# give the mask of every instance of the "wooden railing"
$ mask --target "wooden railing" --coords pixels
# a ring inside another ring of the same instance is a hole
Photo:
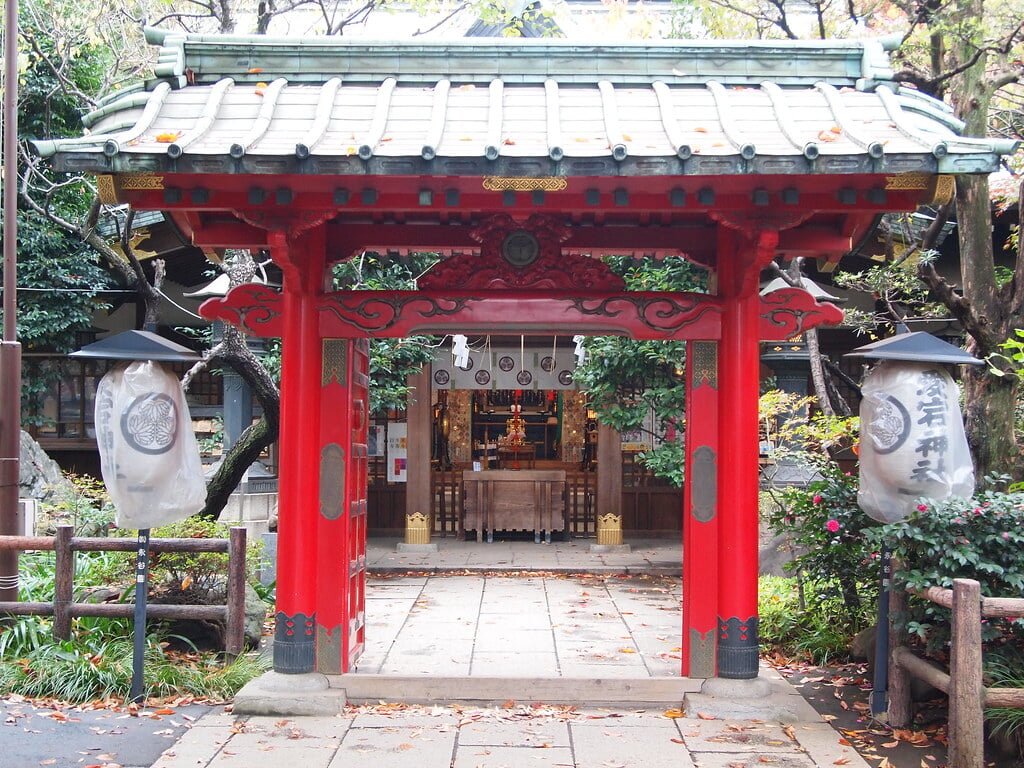
[[[916,677],[947,693],[949,698],[948,729],[948,768],[982,768],[984,764],[984,707],[1024,708],[1024,689],[986,688],[983,683],[981,630],[983,617],[1024,617],[1024,598],[981,598],[979,582],[969,579],[955,579],[953,590],[933,587],[917,593],[922,597],[953,610],[949,672],[918,656],[906,646],[906,632],[892,629],[890,636],[890,670],[888,711],[889,725],[895,728],[907,727],[912,719],[910,676]],[[906,615],[907,593],[894,589],[890,595],[890,616]]]
[[[0,551],[55,551],[55,589],[53,602],[0,602],[0,614],[54,616],[53,633],[55,639],[70,639],[72,617],[131,617],[134,607],[131,603],[73,603],[74,552],[83,551],[113,551],[134,552],[138,545],[134,538],[74,537],[72,526],[58,526],[55,537],[0,536]],[[147,618],[180,620],[213,620],[223,622],[225,627],[224,640],[225,651],[230,658],[241,654],[244,646],[246,528],[231,527],[228,539],[150,539],[151,553],[180,552],[228,553],[227,593],[225,605],[148,604],[146,611]]]
[[[572,537],[592,537],[596,535],[596,477],[595,472],[569,468],[566,472],[565,495],[566,523],[568,535]],[[435,515],[434,534],[442,537],[459,535],[459,521],[463,518],[463,469],[448,470],[435,470],[431,472],[433,505]]]

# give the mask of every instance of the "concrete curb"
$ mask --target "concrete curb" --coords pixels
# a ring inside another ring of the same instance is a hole
[[[499,705],[508,701],[587,707],[656,706],[679,708],[688,692],[697,692],[704,681],[690,678],[621,678],[449,677],[360,674],[329,676],[332,691],[343,691],[343,697],[353,704],[398,701],[413,704],[449,704],[455,702],[482,706]]]
[[[410,564],[398,566],[379,565],[367,567],[367,576],[389,576],[415,574],[436,575],[477,575],[501,573],[544,573],[575,576],[642,575],[673,577],[679,578],[683,574],[680,567],[649,567],[588,566],[584,567],[572,566],[557,566],[545,567],[508,565],[510,566],[420,566]]]

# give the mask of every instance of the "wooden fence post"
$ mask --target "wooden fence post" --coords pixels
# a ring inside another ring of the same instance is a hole
[[[984,761],[983,701],[984,695],[982,672],[981,621],[981,598],[979,582],[969,579],[955,579],[953,585],[949,707],[949,768],[982,768]]]
[[[226,602],[227,608],[225,626],[225,650],[228,657],[233,659],[242,653],[244,646],[246,564],[246,528],[238,526],[230,528],[228,550],[228,576]]]
[[[905,728],[909,726],[913,717],[910,684],[910,674],[895,659],[895,650],[907,643],[907,633],[904,625],[907,617],[908,600],[905,588],[890,588],[889,597],[889,620],[890,624],[889,645],[888,724],[894,728]],[[894,561],[893,576],[897,564]]]
[[[57,526],[54,543],[55,557],[55,579],[53,637],[57,640],[69,640],[71,636],[71,607],[73,596],[74,554],[71,548],[71,541],[73,534],[73,526],[69,525]]]

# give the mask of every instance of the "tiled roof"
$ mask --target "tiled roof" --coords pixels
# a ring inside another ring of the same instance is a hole
[[[159,171],[243,173],[594,175],[797,173],[987,172],[995,169],[1000,154],[1012,151],[1013,142],[959,138],[959,124],[944,104],[891,83],[880,44],[840,42],[814,44],[694,43],[594,46],[545,41],[425,44],[166,36],[157,78],[145,91],[128,94],[86,118],[93,133],[84,139],[36,143],[41,154],[61,154],[58,165],[102,172]]]

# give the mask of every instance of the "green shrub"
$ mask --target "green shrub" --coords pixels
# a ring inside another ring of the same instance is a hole
[[[839,606],[844,615],[843,625],[854,633],[860,629],[865,608],[873,606],[877,600],[878,568],[878,546],[868,537],[868,529],[878,526],[857,506],[857,478],[843,471],[832,461],[814,460],[812,464],[819,477],[805,487],[788,487],[776,493],[778,505],[768,505],[767,520],[776,532],[785,536],[794,556],[794,560],[783,567],[799,574],[804,581],[809,603],[839,599]]]
[[[759,633],[762,650],[788,658],[797,658],[816,664],[825,664],[848,657],[850,639],[858,628],[871,620],[870,610],[866,610],[852,620],[841,598],[835,596],[806,601],[803,586],[796,578],[764,576],[759,579]]]
[[[150,579],[152,585],[198,594],[204,594],[223,586],[227,577],[229,557],[227,553],[205,552],[166,552],[150,554]],[[151,538],[203,539],[208,538],[229,538],[231,528],[224,523],[196,516],[192,516],[183,520],[151,530]],[[246,539],[246,578],[249,583],[258,582],[258,573],[263,551],[262,541],[251,536]],[[131,554],[122,564],[120,579],[128,581],[134,578],[135,555]],[[137,533],[130,529],[117,529],[117,535],[134,537]]]
[[[127,697],[131,687],[133,646],[131,638],[105,638],[97,643],[80,637],[69,641],[42,645],[20,658],[0,663],[0,690],[30,697],[51,697],[74,703],[81,703],[102,699]],[[222,700],[229,699],[247,682],[265,671],[268,663],[258,656],[240,656],[232,664],[222,665],[214,654],[181,656],[169,656],[152,636],[147,641],[144,672],[145,695],[149,698],[185,695]]]
[[[951,588],[954,578],[969,578],[979,581],[983,597],[1018,597],[1024,595],[1024,492],[1015,488],[1010,492],[998,490],[1000,478],[989,480],[985,490],[969,500],[956,498],[938,502],[922,503],[907,520],[885,526],[878,531],[878,538],[887,542],[904,566],[895,576],[896,585],[918,589],[934,586]],[[935,650],[944,646],[949,636],[949,610],[923,600],[914,599],[911,603],[908,629],[926,641],[930,649]],[[1019,619],[988,619],[983,622],[983,641],[1024,647],[1024,623]]]
[[[107,536],[115,516],[115,510],[102,482],[92,477],[69,474],[67,478],[71,485],[58,488],[50,500],[42,504],[41,518],[37,526],[40,535],[53,535],[58,525],[72,525],[76,536]]]
[[[127,695],[131,682],[133,621],[129,618],[73,617],[69,641],[56,641],[52,635],[52,617],[24,616],[0,627],[0,691],[58,698],[74,702]],[[243,656],[230,665],[221,664],[218,653],[171,654],[165,650],[161,628],[154,622],[147,637],[145,678],[147,697],[181,695],[225,699],[266,668],[265,661]],[[75,600],[97,587],[125,586],[124,597],[131,598],[135,560],[134,553],[78,552],[75,556]],[[153,569],[156,577],[181,583],[186,578],[208,583],[226,574],[227,554],[210,553],[170,553],[153,559],[164,561]],[[20,600],[50,602],[54,595],[55,568],[53,552],[32,552],[20,556]],[[193,518],[155,531],[154,536],[188,538],[200,535],[227,537],[227,526]],[[256,569],[262,544],[256,543],[246,559],[252,569]]]

